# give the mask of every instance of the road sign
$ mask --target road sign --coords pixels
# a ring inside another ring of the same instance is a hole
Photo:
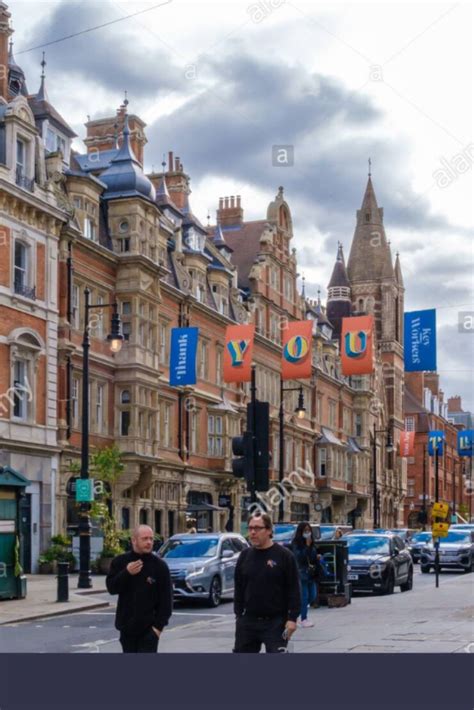
[[[432,522],[432,533],[433,537],[443,538],[447,536],[449,531],[449,523],[444,523],[442,522],[438,523]]]
[[[94,480],[89,478],[90,479],[80,479],[80,478],[76,480],[76,502],[84,503],[87,502],[94,502]]]
[[[449,505],[446,503],[435,502],[433,505],[432,511],[432,515],[441,518],[446,518],[448,515],[449,509]]]

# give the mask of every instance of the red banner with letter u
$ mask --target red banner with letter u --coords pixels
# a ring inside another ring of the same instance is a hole
[[[355,375],[370,374],[374,371],[373,356],[373,331],[374,323],[373,316],[357,316],[351,317],[343,318],[342,323],[341,345],[342,367],[342,372],[344,376]]]
[[[253,352],[255,325],[237,325],[227,327],[226,332],[224,355],[224,369],[223,376],[224,382],[243,382],[251,380],[251,368]]]
[[[312,369],[312,334],[313,322],[309,320],[301,321],[289,322],[283,330],[282,359],[281,376],[283,380],[293,379],[310,378]]]

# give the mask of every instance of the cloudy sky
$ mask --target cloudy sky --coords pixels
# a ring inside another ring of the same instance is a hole
[[[113,114],[127,89],[131,110],[148,122],[146,168],[159,170],[163,152],[174,149],[192,178],[192,209],[204,222],[208,209],[214,217],[219,196],[241,193],[246,219],[262,218],[281,184],[293,214],[296,248],[309,295],[325,294],[339,239],[348,255],[358,208],[365,188],[369,155],[379,205],[384,207],[386,231],[394,253],[399,250],[405,279],[407,311],[435,307],[438,312],[438,364],[445,393],[462,395],[466,407],[474,411],[474,332],[459,325],[474,308],[473,295],[472,182],[474,153],[472,130],[472,11],[470,3],[310,3],[279,0],[204,3],[179,1],[117,2],[110,0],[9,2],[13,17],[16,60],[26,72],[29,92],[38,90],[41,53],[45,44],[49,98],[82,138],[86,119]],[[272,146],[293,146],[293,166],[272,165]],[[58,42],[54,41],[99,25],[104,27]]]

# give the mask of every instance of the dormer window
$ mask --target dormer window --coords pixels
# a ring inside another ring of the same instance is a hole
[[[50,128],[47,129],[46,144],[46,150],[51,153],[60,151],[65,159],[66,157],[66,142],[65,138],[54,131]]]
[[[26,166],[26,146],[24,141],[20,139],[17,139],[16,144],[16,169],[17,173],[24,175]]]
[[[190,227],[187,233],[185,240],[185,244],[189,250],[203,252],[205,244],[205,235],[200,233],[192,227]]]

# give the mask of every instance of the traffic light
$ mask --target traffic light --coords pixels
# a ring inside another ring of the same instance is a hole
[[[232,458],[232,469],[234,476],[246,479],[248,491],[252,489],[255,468],[254,465],[253,434],[247,430],[243,435],[232,438],[232,453],[236,458]]]
[[[255,491],[268,491],[269,487],[269,463],[270,459],[269,448],[269,403],[265,402],[255,401],[255,436],[256,440],[255,445]]]

